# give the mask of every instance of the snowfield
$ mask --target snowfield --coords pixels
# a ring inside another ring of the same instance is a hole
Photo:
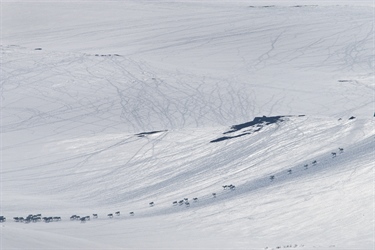
[[[184,1],[137,1],[1,1],[0,178],[0,216],[6,216],[6,222],[0,222],[0,249],[329,249],[375,249],[375,203],[374,160],[375,154],[374,1]],[[30,215],[61,216],[61,221],[29,223],[15,222],[13,217]],[[89,221],[70,220],[71,215],[92,216]]]

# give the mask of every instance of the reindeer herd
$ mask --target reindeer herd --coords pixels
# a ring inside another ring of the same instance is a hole
[[[335,152],[331,152],[332,159],[333,157],[334,159],[337,155],[337,153]],[[312,161],[311,165],[315,166],[318,163],[317,160],[313,160],[315,161]],[[338,148],[339,152],[339,154],[343,153],[344,151],[344,149],[342,148]],[[307,170],[309,166],[309,164],[304,164],[304,166],[303,166],[305,170]],[[271,175],[270,178],[271,182],[272,181],[275,179],[275,175]],[[288,170],[287,171],[288,174],[292,174],[292,169],[290,169]]]
[[[44,217],[40,214],[30,214],[25,217],[13,217],[14,222],[24,223],[28,223],[32,222],[34,223],[43,221],[46,223],[61,221],[61,216]],[[176,200],[172,202],[172,206],[184,206],[189,207],[190,203],[189,198],[184,198],[180,200]],[[90,221],[91,217],[88,215],[84,216],[72,215],[70,218],[71,221],[79,221],[84,224],[86,221]],[[237,188],[231,184],[229,185],[224,185],[222,186],[224,190],[229,190],[233,191]],[[113,218],[115,214],[115,216],[120,216],[120,211],[116,211],[113,215],[113,213],[106,214],[108,218]],[[6,222],[6,216],[0,216],[0,223]],[[331,152],[332,159],[338,156],[336,152]],[[344,152],[344,148],[338,148],[339,155]],[[92,214],[92,219],[97,219],[99,214]],[[311,163],[314,167],[318,163],[316,159]],[[153,201],[149,203],[149,207],[154,207],[155,203]],[[271,182],[275,179],[275,175],[271,175],[270,178]],[[194,203],[199,201],[195,196],[192,200]],[[128,213],[130,216],[134,216],[136,214],[132,211]],[[288,174],[292,174],[292,168],[286,171]],[[305,170],[308,169],[309,165],[305,163],[304,168]],[[217,194],[212,192],[212,198],[216,198]]]
[[[47,223],[52,222],[61,221],[61,217],[53,216],[55,217],[44,217],[43,218],[41,214],[31,214],[26,217],[13,217],[14,222],[21,222],[26,223],[43,221]],[[81,216],[75,214],[71,216],[70,217],[70,221],[79,221],[82,223],[84,223],[91,220],[91,218],[96,219],[99,217],[98,214],[92,214],[92,217],[88,215],[82,216]],[[184,198],[178,201],[173,201],[172,204],[174,206],[180,206],[184,205],[187,207],[191,206],[190,205],[189,198]],[[111,219],[115,216],[120,216],[121,212],[119,211],[114,212],[116,213],[109,213],[108,212],[107,217]],[[235,190],[235,186],[231,184],[230,185],[226,185],[222,186],[224,190],[228,189],[231,190]],[[0,216],[0,223],[5,222],[6,220],[5,216]],[[191,199],[194,203],[198,202],[199,198],[195,197]],[[150,208],[151,207],[155,206],[155,203],[153,201],[149,203]],[[136,214],[132,211],[128,213],[130,216],[134,216]],[[212,197],[216,199],[216,193],[212,193]]]
[[[55,221],[61,221],[61,217],[59,216],[42,217],[41,214],[29,214],[28,216],[22,217],[13,217],[14,222],[18,222],[25,223],[27,224],[31,222],[35,223],[38,222],[43,221],[47,223]],[[0,222],[4,222],[6,221],[6,217],[2,216],[0,216]]]
[[[25,224],[32,222],[34,223],[44,221],[45,223],[61,221],[62,220],[60,216],[56,216],[44,217],[43,218],[41,214],[31,214],[25,217],[13,217],[13,221],[16,222],[23,223],[27,223]],[[79,221],[82,223],[87,222],[85,221],[90,221],[91,217],[91,216],[87,215],[87,216],[72,215],[71,217],[70,215],[70,221]],[[4,216],[0,216],[0,223],[6,222],[6,217]],[[92,214],[92,218],[94,219],[98,219],[98,214]],[[115,216],[120,216],[120,211],[115,212]],[[110,218],[114,217],[112,213],[107,215]],[[134,212],[130,212],[130,216],[134,216]]]

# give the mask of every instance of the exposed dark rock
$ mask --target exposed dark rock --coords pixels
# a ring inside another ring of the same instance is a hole
[[[231,126],[230,130],[223,133],[223,134],[228,136],[226,136],[220,137],[209,142],[211,143],[218,142],[226,140],[240,137],[254,133],[259,131],[265,126],[276,123],[284,121],[283,117],[291,117],[289,116],[274,116],[268,117],[264,116],[262,117],[255,117],[253,121]],[[230,136],[226,135],[245,129],[243,128],[249,128],[241,132],[241,134]],[[302,117],[306,115],[298,115],[298,117]]]
[[[169,131],[167,130],[163,130],[159,131],[155,131],[143,132],[136,134],[135,135],[139,137],[144,137],[144,136],[157,133]]]

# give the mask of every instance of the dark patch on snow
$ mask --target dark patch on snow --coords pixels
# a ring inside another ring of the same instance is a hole
[[[305,7],[316,7],[319,5],[294,5],[296,6],[291,6],[294,7],[298,8]]]
[[[169,130],[162,130],[160,131],[155,131],[143,132],[136,134],[135,135],[139,137],[143,137],[147,135],[155,134],[156,133],[165,132]]]
[[[100,57],[98,56],[105,57],[120,56],[119,54],[118,54],[95,54],[94,56]]]
[[[338,82],[351,82],[351,80],[338,80]]]
[[[33,50],[42,50],[42,48],[36,48]]]
[[[261,117],[255,117],[253,121],[241,124],[235,125],[233,125],[229,131],[223,133],[226,134],[227,134],[235,132],[247,127],[256,126],[260,128],[261,128],[265,125],[276,123],[279,121],[284,121],[281,119],[285,116],[278,116],[268,117],[265,116]]]
[[[236,132],[241,130],[245,128],[249,128],[245,130],[244,129],[243,133],[237,135],[231,136],[226,136],[220,137],[209,142],[212,143],[222,141],[235,138],[242,137],[242,136],[251,134],[259,131],[264,127],[268,125],[273,124],[284,121],[283,117],[292,117],[290,116],[272,116],[270,117],[264,116],[262,117],[255,117],[253,121],[231,126],[230,130],[223,133],[224,135]],[[306,115],[298,115],[298,117],[302,117]]]
[[[275,7],[275,5],[268,5],[264,6],[248,6],[251,8],[268,8]]]
[[[272,8],[277,6],[274,5],[270,5],[258,6],[254,6],[252,5],[247,7],[252,8]],[[297,8],[312,7],[318,7],[318,5],[293,5],[295,6],[290,6],[288,7]]]
[[[357,117],[352,116],[348,119],[351,120],[352,120],[356,118]]]

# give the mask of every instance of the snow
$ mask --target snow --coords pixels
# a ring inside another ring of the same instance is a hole
[[[0,224],[0,249],[271,249],[284,248],[305,249],[375,249],[374,123],[374,1],[368,1],[150,1],[129,1],[1,1],[1,8],[0,215],[7,217],[7,221]],[[38,213],[47,216],[62,216],[62,222],[15,223],[12,217]],[[74,214],[84,216],[98,213],[100,217],[83,223],[68,220]],[[190,207],[171,204],[189,197]],[[105,215],[121,210],[121,215],[110,219]],[[223,190],[222,185],[236,185],[235,190]],[[216,140],[225,136],[232,137],[226,140]],[[273,121],[268,124],[254,121]]]

